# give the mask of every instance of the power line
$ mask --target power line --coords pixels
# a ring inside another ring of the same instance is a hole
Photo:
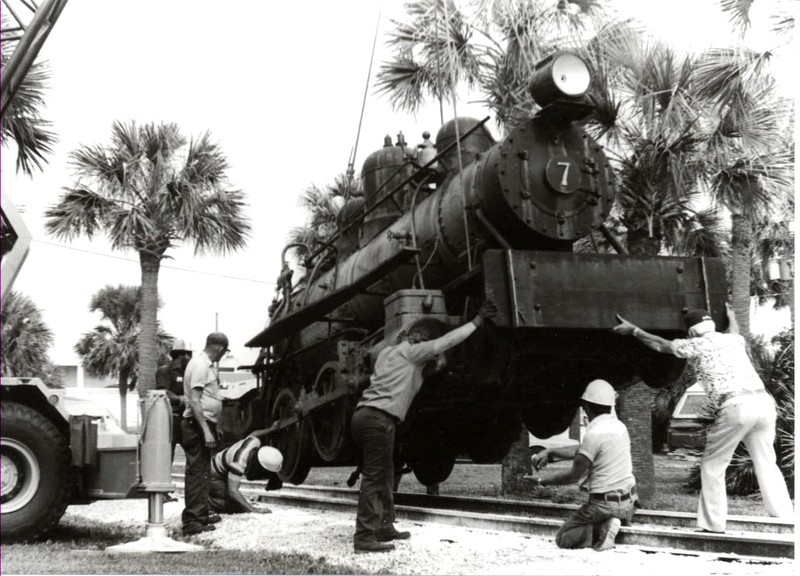
[[[202,271],[161,264],[160,268],[209,276],[233,280],[251,282],[273,286],[275,286],[276,282],[271,282],[250,278],[246,278]],[[120,260],[127,262],[138,264],[139,261],[127,257],[97,252],[61,244],[34,239],[33,242],[55,247],[74,251],[96,256]]]

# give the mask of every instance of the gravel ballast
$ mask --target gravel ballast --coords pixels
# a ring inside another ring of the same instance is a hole
[[[304,553],[316,558],[322,557],[331,565],[351,566],[363,573],[382,571],[398,574],[592,574],[737,574],[789,575],[794,573],[794,562],[764,563],[720,561],[716,555],[685,556],[660,552],[648,552],[621,544],[611,551],[599,552],[589,549],[568,551],[557,548],[552,538],[428,523],[398,521],[397,528],[412,531],[411,540],[396,542],[396,550],[386,553],[354,554],[352,543],[354,515],[342,512],[311,510],[271,504],[272,514],[249,514],[225,515],[214,531],[193,537],[187,540],[209,548],[263,552]],[[98,501],[90,505],[69,507],[61,522],[78,525],[88,521],[130,527],[131,541],[142,537],[147,519],[147,502],[142,500]],[[165,526],[174,539],[180,539],[180,515],[184,505],[182,499],[164,505]]]

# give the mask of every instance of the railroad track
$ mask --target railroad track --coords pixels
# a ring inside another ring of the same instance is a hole
[[[728,531],[725,535],[694,532],[695,516],[688,513],[642,510],[637,512],[633,526],[621,527],[616,543],[635,546],[646,551],[668,551],[678,554],[711,553],[732,561],[741,560],[745,557],[770,562],[794,559],[794,525],[772,518],[732,516],[728,518]],[[408,521],[429,522],[500,531],[507,531],[553,537],[567,514],[578,507],[577,505],[431,495],[399,492],[395,496],[397,517]],[[264,503],[279,503],[284,505],[355,513],[358,495],[358,489],[303,485],[299,486],[284,485],[281,490],[266,492],[262,481],[243,481],[241,490],[243,494]],[[173,481],[183,494],[183,473],[173,473]]]

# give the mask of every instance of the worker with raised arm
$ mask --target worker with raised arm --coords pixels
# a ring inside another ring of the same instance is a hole
[[[394,525],[395,513],[393,500],[394,466],[393,458],[396,425],[403,421],[414,398],[424,383],[423,369],[439,370],[445,363],[444,353],[464,341],[498,311],[495,304],[488,298],[474,319],[443,335],[444,325],[435,319],[423,318],[414,321],[398,337],[396,344],[385,348],[379,353],[369,385],[364,391],[353,414],[351,426],[353,437],[361,453],[361,481],[354,538],[354,548],[357,553],[390,551],[395,547],[390,541],[410,538],[410,532],[397,530]]]
[[[764,503],[770,516],[793,519],[793,507],[785,481],[776,461],[774,446],[777,413],[774,399],[767,391],[749,359],[744,338],[736,332],[736,325],[732,311],[728,306],[729,333],[719,333],[709,311],[700,309],[688,312],[684,318],[688,338],[668,340],[647,332],[618,315],[619,324],[612,329],[616,334],[631,335],[652,350],[685,358],[716,409],[716,416],[707,433],[705,447],[701,461],[701,492],[698,506],[697,525],[701,531],[720,533],[726,530],[727,510],[725,472],[739,443],[743,441],[751,457]]]

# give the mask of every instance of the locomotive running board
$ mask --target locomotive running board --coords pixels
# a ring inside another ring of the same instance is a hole
[[[419,253],[419,249],[408,247],[401,247],[395,254],[353,282],[308,305],[300,310],[282,318],[271,324],[256,336],[246,343],[246,347],[267,347],[293,334],[297,331],[315,322],[348,301],[357,294],[364,292],[367,288],[391,273]]]

